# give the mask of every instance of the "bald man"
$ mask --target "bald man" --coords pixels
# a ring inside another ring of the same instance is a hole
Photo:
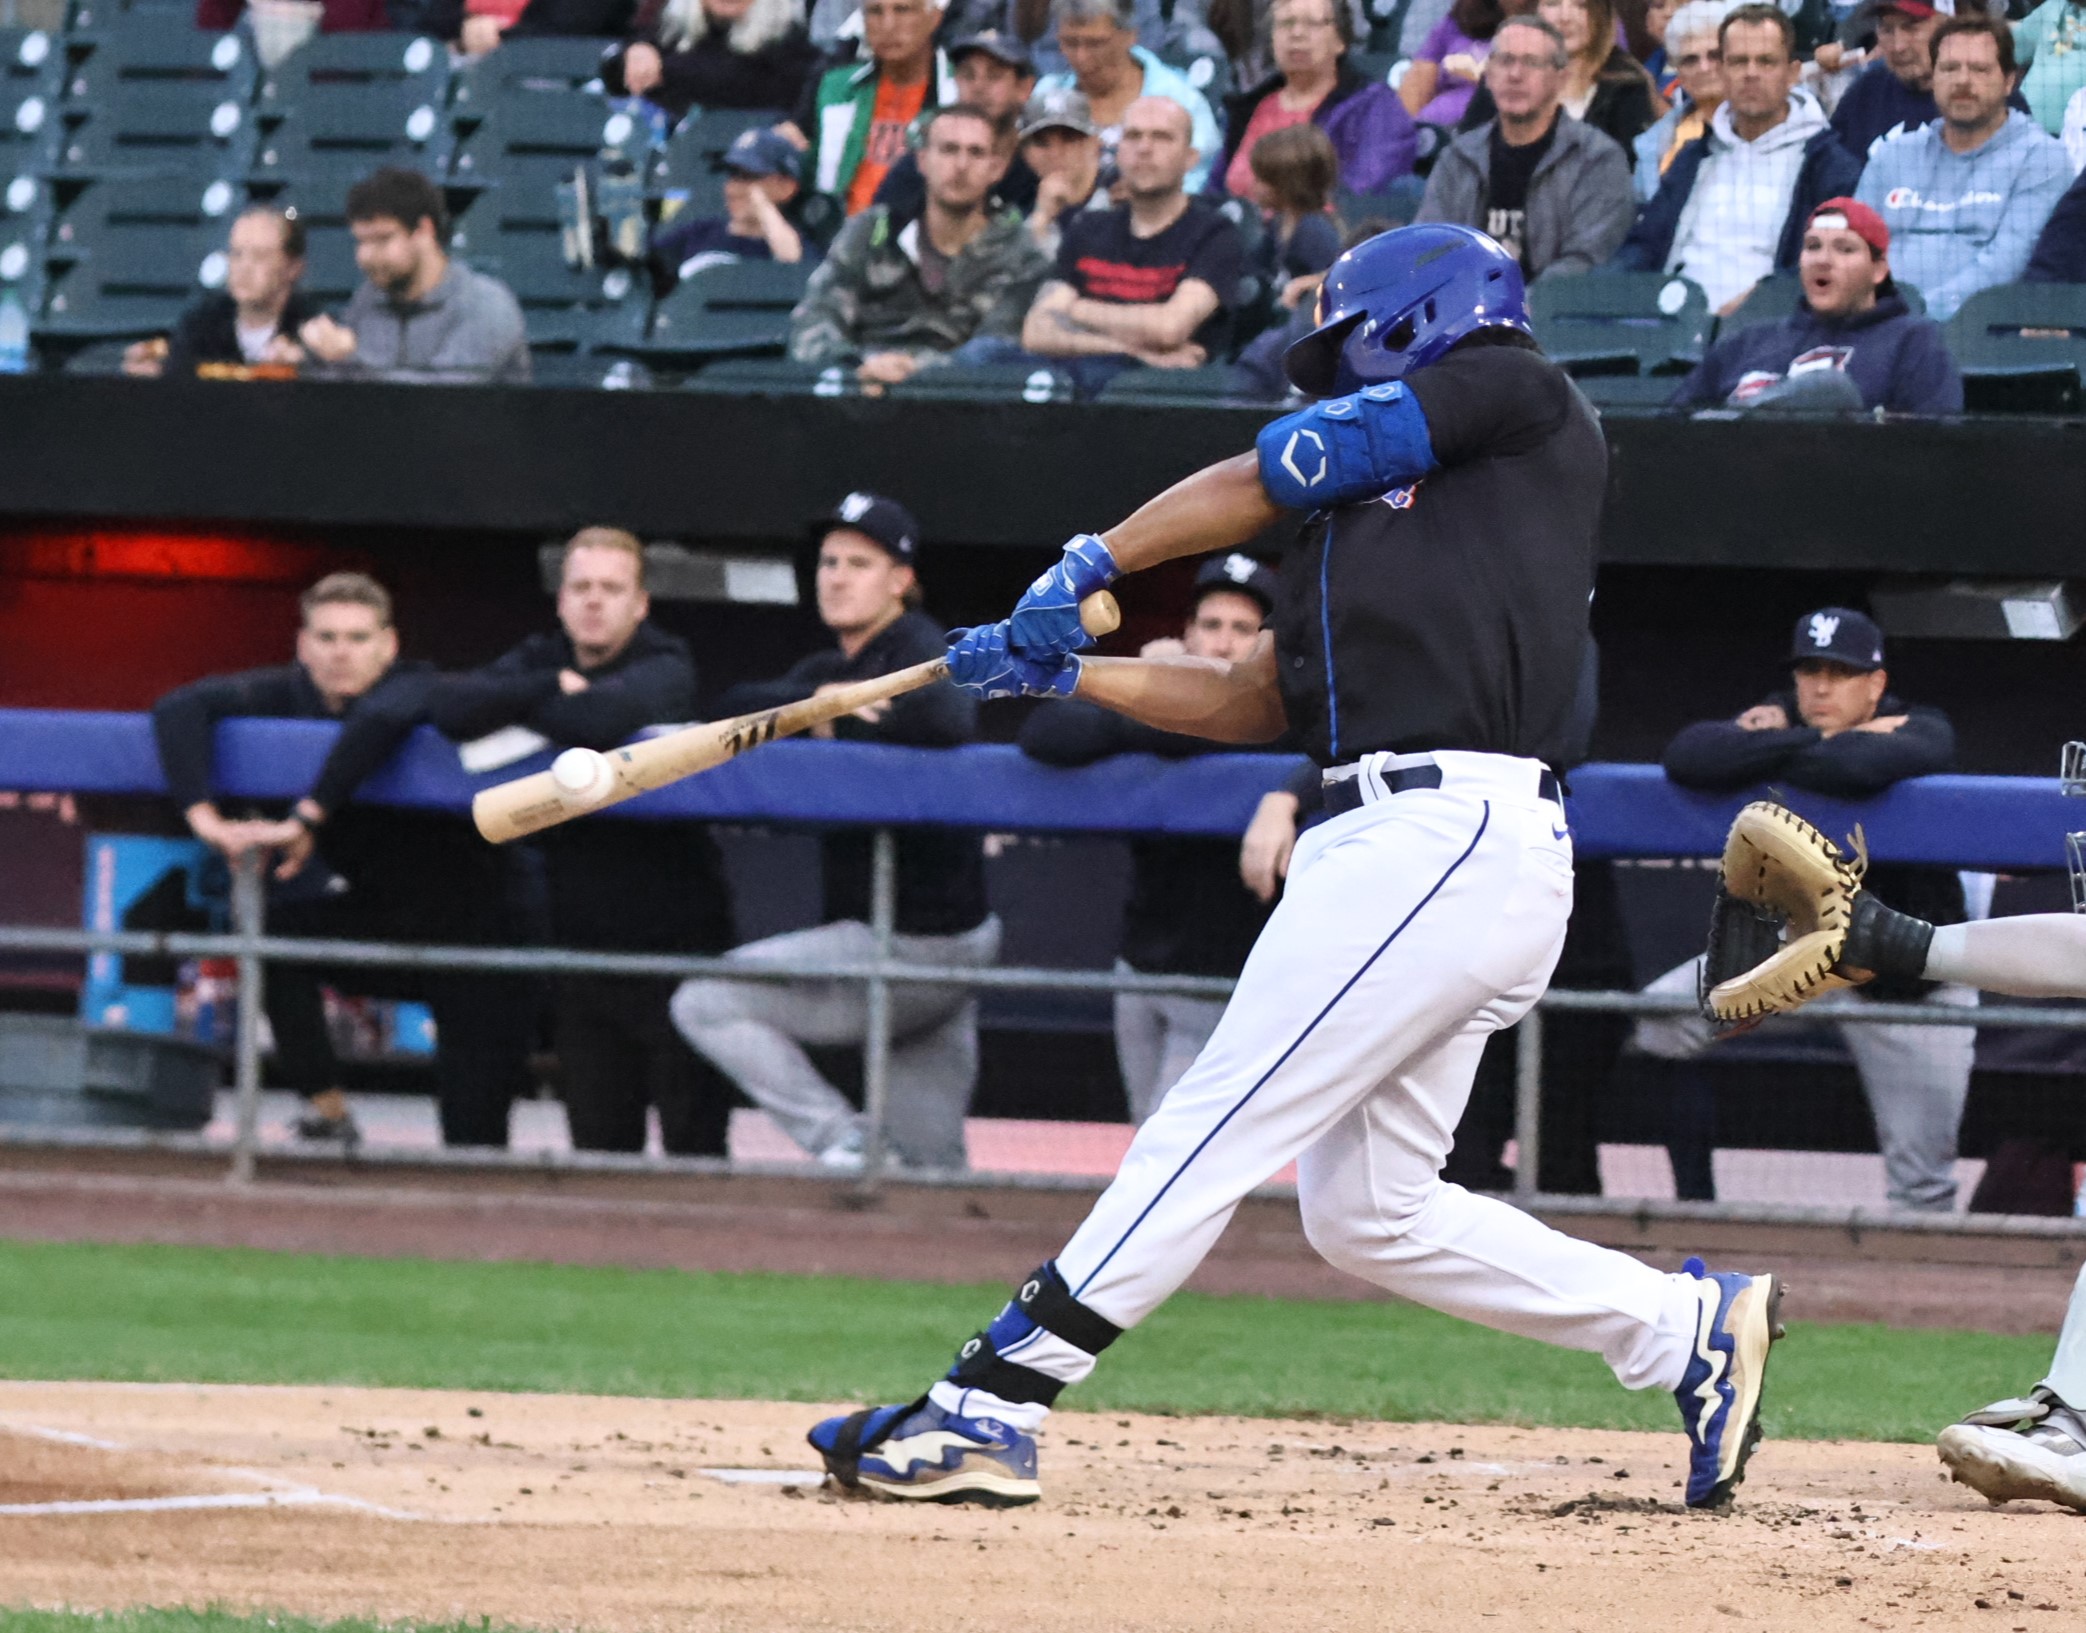
[[[1179,103],[1160,97],[1143,97],[1128,105],[1117,152],[1122,203],[1110,210],[1080,212],[1065,223],[1054,277],[1041,289],[1024,322],[1021,346],[1066,368],[1090,394],[1123,369],[1137,365],[1187,369],[1224,356],[1231,342],[1231,313],[1241,275],[1242,246],[1235,228],[1209,204],[1187,196],[1183,182],[1201,159],[1193,143],[1191,117]]]

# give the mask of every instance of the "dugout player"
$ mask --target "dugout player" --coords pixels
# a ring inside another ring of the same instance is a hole
[[[1238,842],[1227,839],[1140,836],[1131,841],[1132,881],[1117,969],[1140,973],[1236,977],[1268,914],[1268,905],[1241,880]],[[1116,1047],[1131,1123],[1142,1124],[1207,1043],[1226,1005],[1222,999],[1117,992],[1112,1009]],[[1275,574],[1248,555],[1231,551],[1204,564],[1194,577],[1195,597],[1181,638],[1149,643],[1142,656],[1179,655],[1234,662],[1248,657],[1274,604]],[[1220,748],[1203,738],[1159,730],[1079,699],[1042,704],[1022,725],[1019,741],[1024,754],[1050,765],[1079,766],[1122,753],[1147,753],[1180,760]]]
[[[200,679],[162,697],[152,711],[155,744],[168,787],[195,837],[230,858],[257,849],[280,855],[266,906],[267,927],[274,934],[438,942],[503,941],[499,888],[490,855],[463,820],[444,813],[358,805],[352,795],[425,715],[435,675],[425,661],[400,661],[389,593],[361,573],[334,573],[303,592],[295,663]],[[505,1146],[511,1100],[526,1088],[525,1039],[513,1023],[513,978],[470,972],[405,973],[369,968],[334,973],[310,964],[270,963],[263,989],[279,1073],[306,1101],[297,1131],[305,1138],[354,1142],[357,1136],[325,1018],[321,986],[331,978],[359,994],[426,997],[436,1020],[439,1113],[445,1144]],[[283,820],[226,817],[213,794],[213,746],[217,721],[245,716],[339,721],[341,729],[309,791]]]
[[[1558,956],[1571,901],[1571,846],[1552,763],[1563,753],[1582,667],[1607,458],[1595,415],[1531,339],[1519,265],[1475,229],[1432,223],[1383,234],[1346,252],[1327,274],[1315,329],[1287,354],[1290,377],[1318,402],[1263,429],[1256,450],[1191,475],[1104,536],[1079,535],[1001,624],[964,632],[950,651],[951,677],[979,695],[1077,695],[1157,727],[1243,743],[1294,730],[1323,771],[1329,818],[1298,840],[1285,888],[1208,1047],[1135,1137],[1116,1178],[1057,1259],[1040,1266],[922,1399],[824,1420],[809,1433],[837,1481],[898,1497],[1020,1503],[1039,1497],[1034,1434],[1060,1391],[1190,1276],[1246,1193],[1295,1159],[1306,1235],[1331,1262],[1415,1301],[1512,1333],[1601,1354],[1626,1387],[1673,1389],[1690,1443],[1687,1502],[1705,1507],[1728,1499],[1754,1440],[1779,1287],[1770,1275],[1669,1273],[1556,1232],[1510,1206],[1438,1178],[1485,1041],[1535,1003]],[[1244,661],[1080,658],[1079,602],[1129,570],[1245,542],[1288,510],[1310,513],[1282,568],[1273,629]]]

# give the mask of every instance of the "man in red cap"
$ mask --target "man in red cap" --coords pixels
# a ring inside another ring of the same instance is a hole
[[[1847,152],[1864,161],[1874,144],[1892,135],[1922,127],[1940,116],[1932,92],[1931,38],[1942,19],[1956,14],[1956,0],[1871,0],[1856,17],[1856,29],[1866,22],[1875,29],[1876,45],[1867,64],[1848,87],[1833,110],[1831,127]],[[1974,1],[1964,9],[1978,10]]]
[[[1670,400],[1674,406],[1762,406],[1870,409],[1916,414],[1946,414],[1962,410],[1962,383],[1937,323],[1912,313],[1892,282],[1888,258],[1890,232],[1876,212],[1852,198],[1838,197],[1821,202],[1806,223],[1799,262],[1802,299],[1796,311],[1780,322],[1750,325],[1715,344]]]

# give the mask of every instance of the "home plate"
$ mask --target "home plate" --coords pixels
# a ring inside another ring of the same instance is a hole
[[[821,1485],[825,1478],[824,1472],[791,1469],[735,1468],[703,1468],[698,1470],[700,1474],[727,1484],[741,1485],[798,1486],[809,1487]]]

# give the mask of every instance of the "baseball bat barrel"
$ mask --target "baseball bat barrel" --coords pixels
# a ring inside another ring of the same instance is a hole
[[[571,751],[557,763],[565,769],[571,754],[579,755],[578,773],[592,772],[580,786],[548,769],[482,790],[473,798],[472,815],[481,836],[496,844],[515,840],[711,769],[748,750],[933,683],[947,675],[947,659],[935,659],[773,709],[689,727],[607,751],[587,762],[588,751]],[[1085,598],[1080,607],[1081,624],[1091,636],[1104,636],[1119,627],[1121,611],[1105,589]]]

